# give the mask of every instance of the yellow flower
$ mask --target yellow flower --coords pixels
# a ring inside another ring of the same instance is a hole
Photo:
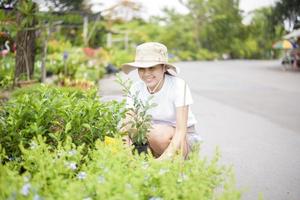
[[[116,146],[117,144],[117,140],[114,138],[107,136],[105,136],[104,141],[105,145],[112,146]]]
[[[109,147],[109,148],[113,154],[117,153],[118,151],[118,140],[114,138],[107,136],[105,136],[104,140],[104,144]]]

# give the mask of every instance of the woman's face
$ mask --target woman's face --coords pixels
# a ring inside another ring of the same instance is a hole
[[[148,87],[152,89],[156,86],[161,79],[163,79],[164,75],[164,74],[166,70],[165,66],[161,65],[157,65],[152,67],[146,68],[139,68],[138,71],[139,77],[144,81],[147,86]]]

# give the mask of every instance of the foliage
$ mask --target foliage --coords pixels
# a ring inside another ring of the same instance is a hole
[[[181,60],[185,61],[188,61],[193,60],[193,53],[189,51],[180,51],[178,52],[178,56]]]
[[[253,15],[251,23],[245,28],[248,33],[248,37],[245,42],[245,46],[239,49],[244,49],[244,54],[246,58],[255,58],[259,57],[266,58],[271,58],[272,45],[274,41],[279,40],[284,33],[284,28],[280,25],[274,24],[274,16],[275,14],[273,8],[261,8],[253,11]]]
[[[125,80],[122,80],[120,76],[117,76],[116,82],[117,81],[122,87],[122,89],[127,98],[129,102],[127,102],[128,104],[132,101],[132,105],[128,105],[131,107],[129,107],[127,113],[127,117],[130,119],[124,123],[125,126],[128,127],[127,132],[132,141],[135,145],[143,145],[147,143],[147,134],[150,130],[151,126],[152,116],[146,112],[150,109],[156,106],[156,104],[152,103],[151,102],[151,98],[148,99],[145,103],[139,98],[138,93],[139,92],[134,93],[131,91],[132,83],[129,79],[124,81]]]
[[[56,53],[62,53],[66,51],[69,51],[72,47],[69,41],[57,40],[53,39],[55,40],[51,40],[48,42],[48,46],[47,53],[51,54]]]
[[[134,55],[130,52],[125,50],[111,49],[110,52],[111,58],[110,62],[115,66],[118,68],[121,68],[121,65],[125,63],[131,62],[134,59],[132,55]]]
[[[36,20],[37,7],[36,3],[31,0],[22,0],[18,2],[17,7],[18,12],[23,16],[21,19],[20,24],[19,24],[21,28],[32,27],[34,24]]]
[[[218,53],[214,52],[215,51],[210,51],[206,49],[199,49],[196,53],[196,55],[194,55],[194,60],[213,60],[217,58],[218,58]]]
[[[4,89],[7,89],[11,87],[13,83],[13,77],[15,61],[15,57],[13,56],[7,56],[0,59],[0,91]]]
[[[45,5],[50,9],[55,9],[57,11],[64,11],[81,10],[82,8],[82,6],[83,0],[71,0],[73,1],[65,0],[55,0],[57,1],[49,0],[45,0]]]
[[[81,65],[77,66],[77,69],[75,74],[74,77],[75,80],[81,79],[84,80],[93,81],[94,83],[98,83],[96,82],[103,77],[105,73],[105,69],[103,65],[94,65],[92,66]]]
[[[83,79],[91,81],[97,81],[104,76],[105,72],[104,65],[101,60],[101,58],[93,60],[88,58],[83,52],[81,48],[75,48],[73,47],[69,49],[65,49],[65,52],[58,51],[47,56],[47,61],[46,65],[47,73],[50,75],[56,74],[57,75],[63,75],[72,79]],[[55,49],[54,47],[51,49]]]
[[[274,10],[275,16],[274,14],[274,19],[275,21],[283,26],[284,22],[288,22],[290,30],[292,28],[296,29],[299,28],[300,28],[299,24],[295,24],[300,22],[300,5],[298,0],[280,0],[276,2]],[[295,26],[297,25],[298,27]]]
[[[194,42],[197,46],[197,48],[203,48],[213,52],[217,52],[220,55],[224,53],[228,53],[235,57],[238,57],[238,55],[234,55],[234,44],[237,38],[242,40],[238,42],[242,43],[243,37],[240,33],[242,29],[242,18],[239,12],[239,8],[238,1],[228,0],[223,1],[219,0],[206,1],[200,0],[190,0],[185,2],[185,4],[190,11],[189,17],[192,21],[192,26],[196,27],[192,30],[194,33]]]
[[[124,117],[124,102],[120,103],[114,101],[104,103],[100,102],[95,90],[90,90],[86,92],[79,90],[66,88],[62,88],[40,85],[40,86],[17,90],[14,94],[12,98],[0,107],[0,144],[6,149],[10,156],[20,156],[18,145],[21,141],[25,147],[29,146],[30,139],[38,135],[45,136],[48,144],[55,146],[58,140],[64,139],[68,136],[72,137],[75,144],[78,145],[85,143],[89,146],[93,146],[96,139],[104,139],[104,135],[113,136],[118,134],[119,121]]]
[[[68,138],[63,142],[59,142],[56,149],[46,143],[46,138],[38,137],[30,141],[30,147],[27,148],[23,145],[19,145],[22,152],[22,161],[10,160],[3,164],[3,161],[9,158],[5,153],[3,147],[0,152],[0,179],[1,199],[73,199],[77,200],[88,199],[167,199],[201,199],[205,200],[212,199],[232,200],[241,199],[241,194],[235,187],[231,170],[224,166],[220,166],[218,163],[220,155],[216,153],[214,158],[210,161],[204,158],[199,158],[199,154],[192,154],[190,158],[182,164],[181,158],[176,158],[172,161],[158,162],[150,156],[131,154],[130,148],[124,148],[120,139],[117,140],[113,143],[105,143],[100,141],[96,141],[94,149],[89,149],[87,154],[83,152],[84,146],[77,146]]]

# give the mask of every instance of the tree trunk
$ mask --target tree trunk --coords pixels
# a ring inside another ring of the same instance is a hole
[[[20,29],[17,33],[16,39],[17,49],[16,54],[16,58],[15,75],[14,80],[15,82],[21,79],[25,75],[26,79],[29,80],[32,78],[34,70],[35,52],[35,41],[36,35],[34,27],[35,23],[35,20],[33,20],[33,23],[25,27]],[[19,11],[17,14],[17,24],[21,24],[22,19],[25,17]]]
[[[46,64],[47,50],[48,42],[48,38],[50,34],[50,31],[49,24],[47,24],[45,34],[45,36],[43,48],[42,60],[41,71],[41,82],[44,83],[45,83],[46,79]]]

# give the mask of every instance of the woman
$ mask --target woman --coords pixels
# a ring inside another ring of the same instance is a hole
[[[149,145],[155,157],[161,160],[170,158],[180,149],[185,157],[186,157],[194,145],[200,141],[200,136],[195,131],[196,120],[191,110],[190,106],[193,102],[189,88],[184,81],[176,76],[178,72],[178,68],[168,63],[168,55],[166,46],[160,43],[154,42],[148,42],[137,46],[136,53],[135,62],[123,64],[121,69],[127,74],[134,69],[138,69],[138,73],[141,81],[134,84],[131,89],[132,94],[138,91],[138,97],[144,102],[152,96],[151,102],[158,104],[148,112],[152,117],[152,128],[147,136]]]

